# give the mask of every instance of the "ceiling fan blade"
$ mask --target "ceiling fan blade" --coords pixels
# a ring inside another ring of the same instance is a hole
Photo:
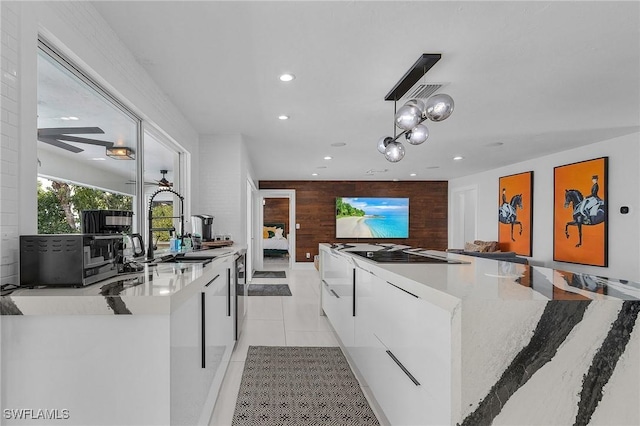
[[[73,142],[89,144],[94,145],[103,146],[107,148],[111,148],[115,145],[113,142],[97,140],[93,139],[73,136],[65,135],[58,135],[57,138],[59,140],[63,140],[69,142]]]
[[[60,141],[54,138],[48,137],[38,137],[38,140],[44,143],[46,143],[69,151],[75,153],[83,152],[84,150],[80,148],[74,146]]]
[[[61,128],[42,128],[38,129],[38,136],[54,136],[70,134],[104,134],[104,132],[101,128],[97,127],[65,127]]]

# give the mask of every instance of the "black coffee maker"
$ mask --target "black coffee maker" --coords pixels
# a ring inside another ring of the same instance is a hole
[[[130,234],[132,229],[133,221],[133,212],[122,210],[82,210],[82,232],[86,234]]]
[[[213,241],[213,222],[214,216],[202,214],[200,215],[195,215],[191,216],[191,220],[192,234],[201,236],[202,241]]]

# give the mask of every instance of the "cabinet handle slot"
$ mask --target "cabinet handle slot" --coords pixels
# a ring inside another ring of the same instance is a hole
[[[205,293],[201,291],[201,368],[206,368],[206,344],[205,323],[206,325],[205,316]]]
[[[352,286],[353,286],[352,290],[353,294],[352,311],[352,316],[356,317],[356,270],[354,267],[352,270]]]
[[[401,369],[410,379],[416,386],[420,386],[420,384],[415,378],[406,368],[395,356],[390,350],[386,350],[386,352],[392,359]]]
[[[418,298],[420,297],[392,283],[387,281],[387,283],[396,288],[416,298]]]
[[[340,298],[340,296],[332,289],[330,289],[330,291],[336,298]]]
[[[219,274],[215,276],[211,281],[206,284],[205,283],[205,287],[207,287],[212,284],[215,280],[219,278],[220,275]]]
[[[227,312],[227,316],[231,316],[231,271],[228,267],[227,272],[227,287],[228,295]]]

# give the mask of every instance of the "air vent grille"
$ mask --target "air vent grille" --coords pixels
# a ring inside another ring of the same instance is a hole
[[[370,169],[365,172],[366,175],[373,175],[377,173],[385,173],[389,170],[387,169],[376,170],[374,169]]]
[[[438,91],[443,87],[447,85],[447,83],[418,83],[411,89],[401,98],[402,100],[409,99],[426,99]]]

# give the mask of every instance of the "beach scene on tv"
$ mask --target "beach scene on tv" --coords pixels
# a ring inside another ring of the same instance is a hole
[[[336,202],[336,238],[408,238],[409,198],[355,198],[337,197]]]

